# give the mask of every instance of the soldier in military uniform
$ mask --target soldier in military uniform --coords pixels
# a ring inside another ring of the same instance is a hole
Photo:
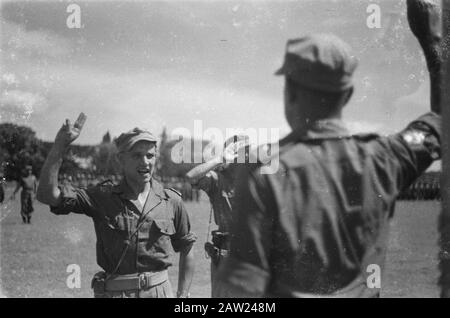
[[[233,202],[234,192],[235,167],[234,163],[239,154],[238,144],[244,146],[248,141],[248,137],[242,136],[234,136],[225,142],[223,154],[215,157],[209,161],[195,167],[186,174],[187,179],[194,187],[205,191],[209,198],[214,216],[214,220],[218,227],[217,230],[212,231],[212,242],[205,243],[205,249],[208,255],[211,259],[211,289],[212,297],[216,297],[215,290],[215,282],[217,269],[223,258],[227,256],[229,248],[229,234],[232,221]]]
[[[342,120],[342,110],[349,100],[353,91],[352,75],[357,63],[349,46],[337,37],[330,35],[314,35],[288,41],[284,65],[276,74],[285,75],[285,115],[293,131],[280,144],[279,160],[280,168],[275,174],[264,174],[265,166],[239,170],[236,188],[236,218],[233,228],[230,253],[219,272],[218,294],[223,297],[377,297],[380,293],[379,287],[367,283],[370,274],[381,270],[381,283],[388,239],[389,224],[394,214],[395,201],[399,193],[408,186],[436,160],[441,157],[440,133],[441,121],[439,105],[432,103],[431,112],[410,123],[402,132],[384,138],[375,134],[350,135]]]
[[[150,132],[136,128],[119,136],[115,143],[118,149],[118,158],[123,174],[121,183],[117,185],[107,182],[85,189],[67,185],[58,189],[57,182],[58,171],[61,165],[64,151],[79,135],[81,127],[73,125],[67,120],[56,136],[54,145],[47,158],[42,171],[38,194],[39,201],[50,206],[53,214],[64,215],[71,213],[85,214],[93,219],[97,238],[96,248],[97,252],[97,263],[104,271],[96,274],[92,282],[95,297],[128,297],[159,298],[174,297],[168,275],[168,269],[172,264],[170,257],[171,244],[175,252],[180,252],[179,264],[178,297],[188,297],[194,269],[193,246],[196,236],[191,232],[188,214],[179,194],[171,189],[165,189],[152,177],[156,159],[156,139]]]
[[[28,164],[25,168],[25,174],[17,181],[17,185],[12,195],[11,199],[15,199],[16,193],[22,188],[20,199],[21,205],[21,212],[20,212],[23,222],[23,223],[30,224],[31,222],[31,216],[34,210],[33,203],[35,198],[37,187],[37,181],[36,177],[32,174],[32,166]]]

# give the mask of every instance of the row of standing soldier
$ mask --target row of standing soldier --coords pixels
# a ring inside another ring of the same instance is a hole
[[[434,182],[430,183],[426,182],[416,182],[405,190],[401,192],[399,196],[398,195],[398,200],[413,201],[423,201],[436,200],[441,201],[441,195],[440,186],[438,182]]]

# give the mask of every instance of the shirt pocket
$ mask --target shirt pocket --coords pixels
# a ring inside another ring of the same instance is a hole
[[[165,219],[155,219],[154,222],[155,227],[161,234],[170,236],[174,234],[175,234],[175,228],[173,222],[169,220]]]
[[[103,240],[108,249],[113,249],[118,247],[124,244],[129,238],[132,233],[136,227],[136,221],[134,218],[120,215],[113,217],[106,217],[102,228]]]
[[[162,252],[167,253],[170,245],[170,237],[175,234],[175,229],[174,224],[170,220],[164,219],[155,219],[151,224],[149,231],[149,239],[147,243],[150,248],[156,252]]]

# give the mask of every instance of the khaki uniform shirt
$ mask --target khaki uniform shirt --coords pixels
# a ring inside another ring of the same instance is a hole
[[[381,284],[383,280],[383,269],[388,241],[389,225],[394,214],[396,198],[401,191],[405,189],[436,160],[440,158],[440,135],[441,117],[434,113],[429,113],[412,122],[405,130],[392,136],[382,137],[374,134],[350,135],[341,121],[335,120],[317,122],[310,130],[302,134],[293,133],[280,143],[280,168],[276,174],[260,174],[264,167],[246,168],[239,172],[236,190],[236,220],[233,230],[230,255],[219,275],[219,280],[228,290],[230,286],[247,294],[282,297],[305,297],[320,296],[343,297],[366,297],[379,295],[380,289],[369,287],[367,280],[377,267],[381,269]]]
[[[170,259],[171,245],[176,252],[180,251],[183,247],[191,244],[196,240],[196,236],[191,232],[188,214],[179,194],[169,189],[164,189],[157,181],[152,180],[151,189],[143,210],[139,211],[130,200],[130,190],[125,182],[115,186],[111,184],[101,184],[87,189],[82,189],[67,185],[62,188],[60,204],[56,207],[51,207],[51,211],[56,214],[78,213],[87,215],[93,219],[97,238],[96,248],[98,265],[107,273],[111,273],[118,263],[124,249],[125,244],[129,241],[129,247],[121,264],[116,274],[129,274],[143,272],[164,270],[172,265]]]

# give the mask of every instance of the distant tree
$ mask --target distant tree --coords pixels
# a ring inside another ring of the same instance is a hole
[[[0,161],[5,174],[5,177],[9,179],[17,179],[21,176],[22,172],[26,165],[32,165],[34,174],[38,175],[40,171],[47,154],[46,150],[43,146],[39,139],[37,139],[34,131],[28,127],[20,126],[10,123],[0,124]]]
[[[109,143],[111,143],[112,139],[110,134],[108,130],[104,136],[103,136],[102,140],[102,144]]]

